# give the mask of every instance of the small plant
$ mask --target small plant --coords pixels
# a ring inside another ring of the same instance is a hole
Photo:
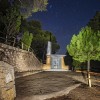
[[[31,45],[33,37],[32,33],[30,33],[28,31],[24,32],[24,33],[21,40],[22,42],[22,49],[30,51],[29,50],[29,49]]]

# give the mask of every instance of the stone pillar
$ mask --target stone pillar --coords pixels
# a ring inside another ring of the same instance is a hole
[[[47,55],[51,55],[52,50],[51,49],[51,43],[52,42],[48,41],[47,50]]]
[[[51,43],[52,42],[48,41],[47,49],[47,53],[46,57],[47,55],[46,60],[46,64],[43,65],[43,69],[46,70],[52,69],[51,68],[51,50],[52,52],[51,47]]]
[[[50,70],[51,68],[51,56],[49,55],[47,55],[46,62],[47,63],[43,65],[43,70]]]
[[[0,100],[14,100],[15,96],[16,98],[15,84],[14,70],[14,68],[10,65],[2,61],[0,61]]]
[[[62,69],[67,70],[69,69],[68,66],[65,66],[64,59],[63,55],[61,58]]]
[[[50,65],[51,63],[51,56],[47,55],[46,62],[47,65]]]

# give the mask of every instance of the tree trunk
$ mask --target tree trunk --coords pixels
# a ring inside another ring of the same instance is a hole
[[[23,41],[22,43],[22,50],[23,48]]]
[[[88,68],[87,69],[87,73],[88,83],[89,87],[91,87],[91,83],[90,74],[90,60],[88,60],[87,64]]]
[[[30,48],[28,46],[28,52]]]
[[[8,38],[6,34],[6,38],[5,42],[7,45],[7,40]]]
[[[14,45],[15,47],[16,38],[14,37],[13,47]]]

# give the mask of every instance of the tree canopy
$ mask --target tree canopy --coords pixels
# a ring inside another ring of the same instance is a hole
[[[0,0],[0,37],[1,35],[4,39],[6,36],[6,43],[8,43],[8,39],[10,40],[9,42],[12,42],[10,41],[14,42],[16,41],[17,34],[19,34],[21,29],[19,28],[21,28],[20,25],[22,25],[22,21],[21,19],[22,17],[25,18],[29,17],[33,12],[42,11],[46,10],[46,7],[48,3],[48,0]],[[34,22],[35,22],[35,21],[33,22],[28,24],[32,24],[30,25],[34,24],[35,27],[35,24],[36,26],[40,27],[42,26],[38,26],[39,25],[36,21],[37,24],[37,25]],[[30,31],[29,32],[32,30],[35,30],[30,27]]]
[[[93,31],[93,29],[92,31],[90,27],[85,27],[87,28],[82,28],[82,29],[79,33],[78,35],[73,35],[73,36],[70,43],[67,47],[67,49],[69,53],[73,58],[75,60],[82,62],[84,62],[88,60],[100,60],[100,31],[98,31],[96,35]]]
[[[47,45],[48,41],[50,41],[50,35],[51,35],[52,49],[52,53],[56,53],[59,49],[60,47],[56,40],[55,36],[50,32],[41,30],[39,30],[39,33],[35,34],[33,34],[33,39],[32,46],[31,46],[33,49],[35,53],[39,59],[44,60],[46,59]]]
[[[20,28],[21,33],[23,31],[28,31],[34,34],[40,33],[39,32],[39,30],[42,30],[42,27],[40,22],[35,20],[27,21],[27,20],[22,18],[21,25],[21,30]]]
[[[90,60],[100,60],[100,31],[97,32],[96,30],[96,34],[90,27],[84,27],[86,28],[82,28],[78,35],[73,35],[73,36],[69,45],[67,45],[67,49],[69,53],[73,58],[75,61],[84,62],[88,61],[87,62],[87,63],[88,69],[87,67],[88,75],[88,83],[90,88],[91,86],[91,82],[90,75],[89,70],[90,72]]]
[[[22,45],[22,49],[30,51],[29,50],[29,49],[31,45],[33,37],[32,33],[30,33],[28,31],[24,32],[24,33],[21,40]]]
[[[0,30],[0,32],[5,38],[6,36],[6,42],[9,42],[7,40],[10,39],[14,39],[19,32],[21,23],[21,16],[19,12],[16,7],[12,7],[8,9],[7,9],[5,13],[1,12],[0,15],[0,26],[1,24]]]
[[[87,25],[93,29],[94,31],[98,31],[99,30],[100,32],[100,11],[97,11],[95,15],[89,22]]]
[[[30,16],[31,16],[32,13],[40,11],[45,11],[48,4],[48,0],[9,0],[10,2],[10,4],[15,5],[18,7],[19,7],[19,9],[21,13],[21,15],[25,17],[26,18]]]
[[[18,8],[18,10],[19,10],[21,15],[25,18],[29,17],[29,15],[30,17],[32,13],[40,11],[46,11],[46,8],[48,4],[48,0],[0,0],[0,11],[1,11],[5,12],[9,7],[13,7],[13,6]]]

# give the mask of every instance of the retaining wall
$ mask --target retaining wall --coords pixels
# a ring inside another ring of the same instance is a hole
[[[36,71],[37,70],[38,71],[42,70],[42,64],[40,62],[32,52],[30,52],[17,48],[7,45],[0,43],[0,60],[6,62],[14,67],[15,71],[18,72],[33,71],[33,70]]]
[[[15,96],[16,98],[15,84],[14,70],[14,68],[10,65],[9,64],[2,61],[0,61],[0,100],[14,100]]]

